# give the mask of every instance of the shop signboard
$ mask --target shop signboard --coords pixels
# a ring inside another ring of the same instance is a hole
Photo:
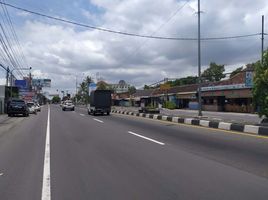
[[[253,86],[253,72],[251,71],[247,71],[246,74],[245,81],[245,85],[248,86]]]
[[[221,85],[215,86],[203,87],[202,86],[201,91],[213,91],[222,90],[226,90],[241,89],[252,88],[252,86],[250,85],[247,86],[246,84],[234,84],[232,85]]]

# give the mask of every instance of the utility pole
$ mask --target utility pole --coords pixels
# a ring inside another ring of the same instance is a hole
[[[201,49],[200,32],[200,0],[198,0],[198,101],[199,109],[198,116],[202,116],[202,107],[201,90]]]
[[[6,86],[8,86],[9,72],[9,65],[6,70]]]
[[[263,64],[263,60],[264,46],[264,15],[262,15],[262,33],[261,33],[262,35],[261,42],[262,40],[261,44],[262,42],[261,49],[261,64]]]

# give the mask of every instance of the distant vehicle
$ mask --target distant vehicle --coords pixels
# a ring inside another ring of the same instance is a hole
[[[68,110],[74,111],[75,109],[75,107],[71,100],[66,100],[62,106],[62,109],[63,111]]]
[[[29,109],[29,113],[32,114],[37,114],[37,110],[34,102],[27,102],[27,105]]]
[[[111,110],[111,91],[109,90],[95,90],[90,93],[90,100],[89,104],[87,108],[88,109],[88,113],[89,115],[91,114],[95,115],[98,113],[103,115],[105,112],[108,116],[110,114]]]
[[[7,112],[8,116],[13,116],[18,114],[22,114],[24,116],[29,116],[29,107],[28,109],[27,105],[24,100],[18,99],[12,99],[10,103],[9,104]]]

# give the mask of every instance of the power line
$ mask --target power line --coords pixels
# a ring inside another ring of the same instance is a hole
[[[1,29],[4,36],[4,38],[1,33],[1,41],[4,52],[7,54],[10,61],[11,65],[15,69],[20,69],[23,67],[22,62],[23,62],[23,58],[21,56],[21,52],[19,48],[19,45],[13,25],[8,12],[5,6],[2,3],[3,15],[1,13],[1,16],[3,20],[3,24],[0,24],[1,25]],[[21,71],[17,71],[17,74],[20,74],[23,78],[24,74],[22,71]],[[13,40],[12,38],[11,36],[13,36]],[[6,39],[6,43],[5,41]]]
[[[11,31],[14,39],[17,45],[17,48],[20,55],[21,60],[23,61],[25,65],[29,68],[26,58],[22,50],[22,48],[17,35],[15,30],[11,19],[8,11],[6,7],[7,6],[2,5],[3,8],[5,13],[6,13],[7,18],[10,26],[11,27]],[[4,0],[3,1],[4,3]]]
[[[197,38],[179,37],[170,37],[156,36],[144,35],[127,32],[125,32],[99,27],[94,26],[80,23],[78,22],[73,21],[59,18],[48,15],[34,11],[19,7],[8,3],[2,2],[0,2],[0,4],[5,5],[12,8],[19,10],[36,15],[54,20],[70,24],[78,26],[101,31],[106,32],[123,35],[135,37],[146,38],[154,39],[167,40],[177,40],[194,41],[198,40]],[[201,40],[216,40],[233,39],[249,37],[257,36],[261,34],[262,33],[255,33],[253,34],[239,35],[233,36],[219,37],[215,37],[201,38]]]
[[[177,9],[171,16],[170,14],[170,17],[155,30],[150,36],[153,36],[155,34],[162,28],[174,17],[178,14],[178,12],[182,10],[186,5],[187,4],[189,3],[189,0],[187,0],[183,5],[178,8]],[[147,39],[146,41],[136,48],[133,52],[134,56],[135,55],[139,52],[140,49],[141,51],[142,47],[144,47],[148,41]]]

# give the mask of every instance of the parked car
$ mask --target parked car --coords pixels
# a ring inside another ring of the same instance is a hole
[[[37,112],[36,107],[34,102],[27,102],[27,105],[29,109],[29,113],[32,114],[37,114]]]
[[[41,111],[41,107],[37,102],[35,105],[37,112],[40,112]]]
[[[29,109],[25,101],[21,99],[12,99],[8,106],[8,108],[7,112],[8,116],[12,116],[16,115],[21,114],[24,116],[29,116]]]
[[[63,111],[68,110],[74,111],[75,109],[75,107],[71,100],[66,100],[62,106],[62,109]]]

